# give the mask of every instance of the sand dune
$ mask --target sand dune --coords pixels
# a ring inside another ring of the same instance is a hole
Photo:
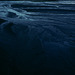
[[[1,62],[0,63],[1,73],[4,75],[54,75],[58,74],[63,75],[75,75],[75,9],[75,5],[71,4],[70,5],[60,4],[52,4],[46,3],[22,2],[23,3],[17,2],[18,3],[12,2],[5,2],[7,3],[1,2],[0,5],[0,58]]]

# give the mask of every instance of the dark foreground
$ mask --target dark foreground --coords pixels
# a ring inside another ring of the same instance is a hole
[[[60,75],[75,75],[75,5],[67,5],[57,4],[41,3],[25,2],[21,3],[21,2],[16,3],[10,2],[0,2],[0,68],[1,70],[0,75]]]

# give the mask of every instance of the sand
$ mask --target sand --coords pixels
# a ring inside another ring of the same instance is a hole
[[[0,61],[1,59],[0,66],[2,67],[0,67],[2,75],[54,75],[58,74],[63,75],[75,75],[75,5],[71,4],[72,5],[58,4],[51,4],[43,2],[44,3],[24,2],[5,2],[7,3],[1,2],[0,5]]]

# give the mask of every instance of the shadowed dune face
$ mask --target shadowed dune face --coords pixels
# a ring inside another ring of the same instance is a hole
[[[7,17],[13,18],[17,17],[16,13],[8,12]]]
[[[0,29],[1,27],[0,31],[0,35],[3,34],[0,38],[0,42],[2,42],[0,49],[1,53],[0,51],[1,55],[2,53],[1,58],[2,64],[0,64],[1,65],[2,65],[1,67],[5,69],[2,69],[2,72],[5,72],[6,75],[8,75],[8,73],[11,75],[15,75],[13,74],[19,75],[28,74],[33,73],[31,74],[35,75],[35,73],[40,73],[37,71],[41,71],[39,70],[43,69],[43,65],[45,62],[45,56],[44,52],[45,53],[41,42],[39,38],[37,37],[33,31],[34,30],[31,30],[28,26],[24,26],[20,24],[14,24],[10,22],[6,22],[5,24],[5,22],[1,24]],[[23,64],[21,64],[17,63],[19,62]],[[22,70],[19,69],[22,68]],[[2,66],[5,65],[7,66]],[[6,71],[4,70],[7,69]],[[1,20],[3,20],[2,18]],[[2,56],[3,54],[3,58]]]
[[[8,75],[9,72],[10,74],[11,75],[15,75],[13,74],[20,75],[25,75],[23,74],[30,75],[28,74],[39,75],[43,74],[47,75],[54,74],[59,74],[59,70],[61,75],[62,73],[62,75],[66,73],[69,74],[74,73],[74,66],[73,68],[74,62],[73,63],[74,52],[73,54],[75,47],[73,45],[69,45],[72,43],[68,43],[72,40],[70,39],[69,41],[67,38],[67,34],[69,35],[67,31],[66,32],[65,27],[61,26],[53,26],[45,27],[43,31],[43,27],[41,28],[40,25],[39,26],[39,27],[37,27],[38,23],[36,22],[34,22],[35,27],[34,25],[33,27],[33,22],[21,24],[20,23],[16,24],[15,24],[11,22],[6,22],[5,24],[5,22],[0,25],[0,32],[1,30],[0,34],[0,42],[3,42],[2,43],[2,44],[0,43],[1,46],[0,49],[1,57],[3,54],[3,57],[1,59],[2,62],[1,65],[3,69],[2,68],[2,72],[6,74],[7,75]],[[72,65],[67,63],[66,62],[67,59],[67,62],[72,62]],[[48,23],[45,24],[42,22],[43,25],[48,25]],[[42,29],[39,31],[38,31],[39,29],[40,28]],[[66,67],[65,69],[63,66],[63,65]],[[57,31],[58,31],[58,33],[54,32]],[[65,41],[63,44],[64,39]],[[63,30],[64,27],[64,32]],[[3,20],[2,18],[1,20]],[[68,51],[68,55],[67,53]],[[72,52],[72,56],[71,54]],[[60,42],[57,42],[58,41]],[[4,63],[5,62],[7,63]]]
[[[0,19],[0,24],[4,23],[6,20]]]

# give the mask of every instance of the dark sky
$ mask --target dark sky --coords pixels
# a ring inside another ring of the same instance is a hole
[[[1,1],[59,1],[57,0],[0,0]]]
[[[75,0],[0,0],[1,1],[75,1]]]

